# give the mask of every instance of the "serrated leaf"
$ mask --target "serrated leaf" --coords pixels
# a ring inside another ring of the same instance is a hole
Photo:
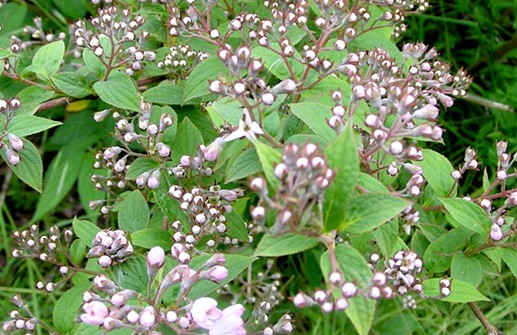
[[[209,80],[216,80],[219,74],[227,72],[227,70],[223,63],[216,57],[210,57],[196,66],[190,74],[185,84],[185,87],[183,93],[183,104],[195,98],[210,94],[209,89]]]
[[[327,121],[332,115],[330,108],[327,106],[319,103],[309,102],[305,102],[301,103],[294,103],[289,105],[291,112],[306,124],[314,133],[322,138],[325,142],[329,142],[336,138],[336,132],[328,126]]]
[[[71,243],[69,251],[70,257],[74,264],[80,264],[86,255],[86,246],[84,242],[80,239],[76,239]]]
[[[456,198],[441,198],[440,201],[455,221],[464,227],[485,237],[489,234],[492,224],[488,216],[481,207],[467,200]]]
[[[392,219],[410,205],[410,203],[398,197],[388,194],[376,194],[371,193],[361,195],[351,200],[346,208],[342,209],[345,213],[342,226],[341,224],[339,229],[349,233],[359,234],[367,232],[372,230]]]
[[[242,110],[242,106],[236,101],[232,99],[228,98],[224,98],[216,100],[212,105],[207,107],[207,111],[209,112],[210,116],[214,123],[220,126],[226,122],[233,126],[237,126],[242,118],[243,111]]]
[[[102,100],[108,104],[122,109],[126,109],[139,112],[140,110],[140,100],[138,96],[138,92],[134,82],[131,78],[124,73],[120,72],[113,72],[106,81],[99,81],[94,84],[93,87],[96,93]]]
[[[64,56],[65,49],[65,45],[63,41],[59,40],[45,45],[39,49],[37,51],[32,60],[32,64],[44,68],[46,72],[46,78],[56,73],[60,66]]]
[[[101,229],[94,224],[88,221],[84,220],[80,220],[74,217],[72,223],[75,235],[87,246],[90,247],[93,245],[93,240],[95,236]]]
[[[163,214],[167,217],[170,222],[173,222],[177,220],[184,222],[188,221],[188,218],[176,200],[172,198],[168,191],[170,186],[167,182],[167,180],[160,183],[160,186],[152,191],[154,196],[155,200]]]
[[[21,137],[25,137],[34,134],[38,133],[51,128],[62,124],[61,122],[55,121],[48,119],[40,117],[28,115],[18,115],[13,117],[8,127],[8,132],[17,136]]]
[[[290,233],[277,236],[274,236],[270,234],[265,234],[260,241],[255,251],[254,256],[269,257],[276,257],[294,254],[310,249],[316,246],[319,242],[317,239],[302,235]]]
[[[74,328],[75,322],[75,318],[83,302],[83,294],[91,285],[91,283],[85,283],[68,289],[58,300],[53,307],[53,326],[61,333],[65,334],[69,332]]]
[[[423,257],[425,268],[432,273],[438,273],[446,271],[449,267],[453,256],[458,250],[462,250],[466,245],[473,232],[463,228],[456,228],[439,237],[430,244],[426,250]]]
[[[447,197],[452,189],[456,190],[454,180],[451,175],[451,174],[454,169],[449,160],[442,155],[430,149],[422,149],[424,160],[414,162],[414,164],[420,166],[422,169],[423,175],[429,185],[438,196]],[[450,194],[455,197],[455,191]]]
[[[325,150],[325,154],[329,167],[335,172],[335,176],[331,184],[325,193],[324,212],[324,230],[329,231],[336,229],[342,224],[345,217],[345,209],[358,181],[359,167],[358,155],[352,128],[349,124],[344,130]]]
[[[483,270],[481,264],[477,258],[471,256],[467,256],[463,253],[458,253],[453,256],[451,264],[451,274],[452,278],[467,282],[475,287],[477,287],[481,282],[483,274]]]
[[[189,293],[189,297],[192,299],[196,299],[201,297],[206,296],[220,287],[230,282],[247,268],[257,258],[253,257],[240,255],[228,255],[224,255],[226,261],[225,266],[228,271],[228,276],[224,280],[219,283],[216,283],[208,281],[201,281],[196,284]],[[206,255],[196,257],[191,260],[190,265],[194,270],[206,262],[211,256]]]
[[[18,97],[22,103],[21,108],[23,108],[24,104],[39,103],[43,102],[48,100],[54,96],[54,92],[39,86],[30,86],[25,88],[18,93]],[[15,115],[20,115],[18,110]]]
[[[38,150],[32,143],[25,139],[22,139],[24,146],[23,150],[19,151],[18,153],[20,157],[20,163],[16,166],[9,165],[16,176],[26,184],[40,193],[42,192],[42,186],[43,164]],[[5,162],[8,162],[6,155],[5,150],[0,150],[0,153]]]
[[[464,303],[476,301],[490,301],[490,299],[485,296],[476,289],[475,287],[468,283],[453,278],[451,281],[451,291],[450,295],[441,299],[443,301],[449,302]],[[440,278],[435,278],[433,279],[428,279],[423,282],[424,293],[426,296],[430,296],[435,297],[440,295]]]
[[[170,233],[162,229],[158,228],[146,228],[137,231],[131,234],[131,240],[134,245],[149,249],[153,248],[155,246],[160,246],[165,250],[169,250],[172,245],[172,237]]]
[[[357,284],[359,288],[366,287],[371,279],[372,273],[365,258],[354,248],[347,245],[340,244],[336,246],[334,251],[338,266],[345,279],[353,282]],[[353,324],[357,332],[361,335],[367,335],[372,325],[375,312],[375,300],[357,295],[356,297],[349,299],[349,305],[345,311],[346,314]],[[327,250],[321,257],[320,264],[323,273],[327,280],[329,275],[332,271],[332,268],[329,254]]]
[[[228,169],[226,174],[226,178],[225,182],[228,183],[245,178],[251,175],[259,173],[262,169],[259,158],[257,152],[255,148],[250,148],[240,154],[231,164]]]
[[[114,272],[115,276],[115,281],[120,284],[122,288],[133,290],[141,294],[146,294],[148,285],[147,265],[146,258],[142,256],[136,256],[137,255],[128,259],[118,266]]]
[[[147,227],[150,216],[149,208],[146,200],[140,191],[136,190],[129,193],[119,206],[118,217],[118,224],[120,229],[129,232],[134,232]]]
[[[275,165],[279,163],[281,159],[281,153],[269,146],[258,141],[254,141],[253,143],[256,149],[263,170],[266,176],[267,182],[272,186],[273,190],[277,190],[280,185],[280,181],[276,177],[274,173],[274,169]]]
[[[76,98],[83,98],[90,95],[93,92],[91,92],[85,79],[76,73],[74,72],[63,72],[55,75],[51,76],[52,83],[62,92],[66,95]]]
[[[231,238],[236,238],[241,241],[248,242],[249,240],[249,236],[245,221],[239,214],[234,211],[225,214],[226,220],[226,224],[228,231],[225,233]]]
[[[140,157],[133,161],[128,169],[126,173],[126,178],[129,180],[134,180],[143,173],[151,171],[156,169],[160,167],[160,163],[152,158],[144,158]]]

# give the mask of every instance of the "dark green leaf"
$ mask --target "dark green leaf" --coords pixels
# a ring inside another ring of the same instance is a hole
[[[482,279],[483,271],[481,264],[477,258],[473,257],[469,257],[462,253],[458,253],[453,256],[451,264],[451,274],[452,278],[467,282],[475,287],[476,287],[480,284]]]
[[[462,228],[457,228],[450,231],[438,238],[429,245],[424,255],[424,263],[427,270],[433,273],[438,273],[446,271],[450,266],[452,258],[456,252],[464,248],[472,234],[469,230]]]
[[[291,112],[304,122],[314,133],[322,138],[325,142],[329,142],[336,138],[336,132],[328,126],[327,121],[332,115],[330,108],[327,106],[319,103],[309,102],[302,103],[294,103],[289,105]]]
[[[167,81],[162,81],[160,84],[147,90],[143,93],[143,97],[144,101],[145,101],[157,104],[170,105],[181,105],[183,102],[183,87],[179,86],[173,82]]]
[[[203,144],[203,139],[201,133],[188,117],[185,117],[179,126],[174,143],[173,147],[173,161],[178,162],[183,155],[195,156],[197,149],[199,145]]]
[[[500,250],[502,255],[502,258],[504,262],[508,267],[513,275],[513,276],[517,278],[517,250],[505,248],[501,248]]]
[[[259,173],[262,169],[259,158],[257,152],[255,148],[250,148],[239,155],[231,164],[228,169],[226,174],[226,178],[225,182],[228,183],[245,178],[251,175]]]
[[[316,246],[319,242],[317,239],[302,235],[289,233],[277,236],[275,236],[268,234],[264,235],[260,241],[255,251],[254,256],[271,257],[276,257],[294,254],[310,249]]]
[[[75,318],[83,302],[83,294],[91,285],[91,283],[84,283],[86,284],[79,285],[67,290],[58,300],[53,307],[53,325],[59,332],[64,334],[70,332],[74,328],[75,322]]]
[[[115,274],[115,281],[120,284],[120,286],[137,292],[144,295],[147,293],[148,280],[147,269],[147,265],[146,258],[141,256],[135,256],[128,259],[118,266],[114,272]]]
[[[84,242],[80,239],[75,239],[72,243],[69,250],[71,260],[72,260],[74,264],[80,264],[83,260],[86,255],[86,246]]]
[[[209,80],[216,80],[221,73],[225,73],[227,70],[223,63],[216,57],[211,57],[196,66],[190,74],[185,84],[185,87],[183,93],[183,104],[189,101],[189,100],[209,94]]]
[[[169,250],[172,245],[172,237],[170,233],[162,229],[158,228],[146,228],[137,231],[131,234],[131,240],[134,245],[149,249],[153,248],[155,246],[160,246],[165,250]]]
[[[228,231],[225,233],[231,238],[236,238],[241,241],[248,242],[249,240],[249,236],[245,221],[239,214],[234,211],[225,214],[226,220],[226,224]]]

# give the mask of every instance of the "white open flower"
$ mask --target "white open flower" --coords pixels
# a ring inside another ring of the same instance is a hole
[[[264,132],[260,125],[256,121],[252,120],[250,113],[247,109],[244,109],[243,115],[244,117],[239,121],[239,125],[236,129],[226,136],[224,137],[224,141],[227,142],[231,141],[245,137],[251,141],[255,141],[257,139],[257,135],[261,135],[265,133]]]

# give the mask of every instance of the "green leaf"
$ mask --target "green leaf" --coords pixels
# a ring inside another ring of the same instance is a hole
[[[455,198],[441,198],[440,200],[454,220],[464,227],[485,237],[489,234],[492,225],[491,221],[481,207],[473,203],[463,199]]]
[[[142,256],[135,256],[130,258],[125,261],[116,269],[115,274],[115,282],[119,283],[122,288],[133,290],[141,294],[147,294],[147,288],[148,284],[147,265],[146,258]]]
[[[228,183],[245,178],[251,175],[259,173],[262,169],[259,158],[257,152],[255,148],[250,148],[240,154],[231,164],[228,169],[226,174],[226,178],[225,182]]]
[[[455,187],[454,180],[451,175],[451,174],[454,169],[449,160],[442,155],[430,149],[422,149],[424,159],[413,163],[421,167],[424,176],[429,185],[438,196],[447,197],[452,188]],[[455,191],[450,195],[455,196]]]
[[[160,183],[160,186],[152,191],[153,192],[154,198],[160,209],[170,222],[175,222],[173,221],[179,220],[182,222],[187,222],[188,218],[184,212],[180,207],[179,203],[174,199],[171,196],[168,192],[170,186],[166,180]]]
[[[131,234],[131,240],[134,245],[149,249],[150,249],[156,246],[160,246],[165,250],[169,250],[172,245],[172,237],[170,233],[162,229],[158,228],[146,228],[137,231]]]
[[[183,93],[183,104],[195,98],[210,94],[209,89],[209,80],[216,80],[219,74],[228,72],[223,63],[216,57],[210,57],[196,66],[190,74],[187,79]]]
[[[349,124],[340,135],[325,149],[325,155],[330,168],[335,171],[335,176],[333,181],[325,193],[324,212],[324,224],[326,232],[337,228],[342,224],[345,217],[345,209],[358,181],[359,167],[358,155],[352,128]]]
[[[36,222],[53,209],[61,202],[71,189],[77,180],[79,170],[81,166],[83,155],[83,151],[77,149],[73,143],[64,148],[55,156],[45,174],[44,189],[38,201],[37,207],[31,222]]]
[[[167,114],[172,120],[172,124],[165,129],[161,138],[161,142],[170,146],[174,145],[174,142],[176,138],[178,129],[178,117],[175,111],[171,107],[167,106],[159,107],[161,106],[152,106],[151,118],[151,122],[158,124],[160,119],[163,114]]]
[[[62,124],[61,122],[55,121],[48,119],[40,117],[27,115],[18,115],[13,118],[9,124],[8,128],[8,132],[17,136],[21,137],[25,137],[34,134],[38,133],[45,130]]]
[[[7,36],[12,35],[17,29],[22,27],[27,13],[27,5],[24,3],[20,3],[10,2],[5,4],[4,4],[0,11],[0,22],[2,22],[2,29],[0,35]]]
[[[272,186],[273,190],[277,190],[280,185],[280,181],[276,177],[274,173],[274,166],[280,162],[281,158],[281,153],[267,145],[262,143],[258,141],[254,141],[253,144],[254,144],[263,170],[266,176],[268,183]]]
[[[167,81],[162,81],[160,84],[147,90],[142,94],[144,101],[150,102],[155,104],[172,105],[181,105],[183,102],[183,87],[179,86],[173,82]]]
[[[336,138],[336,132],[328,126],[327,121],[332,115],[330,108],[327,106],[319,103],[307,102],[302,103],[294,103],[289,105],[291,112],[306,124],[314,133],[322,138],[325,142],[329,142]]]
[[[224,255],[226,261],[225,266],[228,271],[228,277],[219,283],[215,283],[210,281],[201,281],[196,284],[189,293],[189,297],[192,299],[196,299],[207,295],[233,280],[253,262],[256,258],[248,256],[238,255]],[[190,265],[194,270],[206,262],[211,256],[207,255],[203,255],[201,256],[195,257],[191,260]]]
[[[399,61],[403,61],[403,57],[401,52],[397,46],[393,41],[391,36],[394,28],[392,27],[387,27],[383,28],[377,28],[366,31],[350,41],[350,50],[372,50],[375,48],[381,48],[389,53],[391,57],[392,57]]]
[[[45,45],[39,49],[34,56],[32,62],[33,65],[44,68],[46,72],[46,78],[56,73],[60,66],[64,56],[65,49],[65,45],[63,41],[59,40]]]
[[[90,247],[93,245],[93,240],[95,236],[101,229],[96,225],[88,221],[84,220],[79,220],[75,216],[72,223],[75,235],[87,246]]]
[[[275,236],[269,234],[265,234],[260,241],[255,251],[254,256],[269,257],[276,257],[294,254],[310,249],[316,246],[319,242],[317,239],[302,235],[291,233]]]
[[[232,212],[225,214],[226,220],[226,224],[228,231],[225,233],[231,238],[236,238],[241,241],[248,242],[249,240],[249,235],[247,227],[245,222],[243,218],[234,210]]]
[[[391,221],[393,222],[382,225],[377,229],[372,232],[376,242],[386,259],[388,259],[394,254],[395,248],[397,242],[398,232],[399,228],[397,220]]]
[[[135,232],[141,229],[146,228],[149,221],[150,215],[148,205],[146,200],[140,191],[136,190],[129,193],[125,199],[120,203],[118,215],[118,224],[120,229],[130,232]]]
[[[43,164],[38,150],[32,143],[25,139],[22,139],[24,146],[23,150],[19,151],[18,153],[20,157],[20,163],[16,166],[10,165],[12,170],[19,179],[40,193],[42,192],[42,186]],[[5,150],[1,150],[0,153],[4,160],[4,161],[8,162],[6,157]]]
[[[81,1],[74,1],[72,2],[68,0],[52,0],[55,5],[59,8],[60,12],[64,14],[73,19],[79,19],[85,17],[87,9],[86,10],[85,4]]]
[[[84,283],[86,284],[79,285],[67,290],[58,300],[53,307],[53,326],[61,333],[65,334],[69,332],[74,328],[76,316],[83,302],[83,294],[91,285],[91,283]]]
[[[183,155],[195,156],[197,149],[199,145],[203,144],[203,139],[200,131],[199,130],[188,117],[185,117],[179,126],[177,132],[174,143],[173,147],[173,161],[178,162]]]
[[[76,98],[83,98],[90,95],[92,93],[88,86],[86,80],[75,72],[63,72],[55,75],[51,76],[51,80],[56,87],[62,92],[66,95]]]
[[[358,184],[368,191],[372,193],[389,193],[388,189],[382,182],[377,179],[366,173],[359,173]]]
[[[160,163],[157,161],[153,159],[149,158],[137,158],[136,160],[132,162],[126,173],[126,178],[129,180],[134,180],[143,173],[149,171],[154,170],[160,167]]]
[[[476,301],[490,301],[490,299],[485,296],[478,291],[475,287],[468,283],[453,278],[451,281],[451,294],[448,296],[441,299],[443,301],[449,302],[464,303]],[[423,282],[424,293],[426,296],[430,296],[435,297],[440,295],[440,288],[439,283],[441,279],[439,278],[432,279],[428,279]]]
[[[109,77],[107,81],[99,81],[94,84],[93,87],[97,95],[106,103],[115,107],[140,112],[140,106],[138,92],[134,82],[131,78],[124,73],[120,72],[114,72]]]
[[[86,49],[84,50],[83,51],[83,61],[85,62],[86,66],[90,72],[94,74],[98,78],[102,77],[105,71],[105,67],[104,66],[100,60],[94,53],[92,50]]]
[[[388,194],[376,194],[370,193],[361,195],[351,200],[347,207],[344,209],[345,213],[342,226],[341,224],[339,229],[351,233],[358,234],[370,231],[378,227],[384,223],[392,219],[410,205],[410,203],[398,197]]]
[[[462,250],[467,244],[472,233],[468,230],[463,228],[456,228],[439,237],[431,243],[424,253],[424,263],[427,270],[433,273],[438,273],[446,271],[449,267],[453,256],[458,250]]]
[[[73,263],[77,264],[81,264],[81,263],[86,255],[86,246],[84,242],[80,239],[75,239],[72,243],[69,250],[70,257],[73,262]]]
[[[477,258],[473,257],[469,257],[462,253],[458,253],[453,256],[451,264],[451,274],[452,278],[467,282],[475,287],[477,287],[481,282],[483,274],[483,270],[481,264]]]
[[[500,250],[502,255],[502,258],[504,262],[508,267],[513,275],[513,276],[517,278],[517,250],[505,248],[501,248]]]
[[[100,170],[94,168],[95,159],[91,152],[87,152],[84,153],[78,175],[77,185],[77,189],[81,203],[88,214],[88,218],[94,222],[100,215],[100,211],[96,209],[90,209],[90,201],[100,201],[106,199],[106,193],[96,189],[95,184],[91,180],[91,175],[96,174],[105,177],[108,175],[108,170]]]
[[[22,103],[21,109],[25,104],[32,104],[36,103],[37,104],[48,100],[54,96],[54,92],[39,86],[30,86],[25,88],[18,93],[18,97]],[[20,115],[18,109],[16,115]]]
[[[242,107],[239,102],[229,98],[222,98],[212,103],[212,105],[207,107],[207,111],[208,111],[212,120],[216,125],[221,126],[226,122],[233,126],[237,126],[242,118],[243,111]]]
[[[280,49],[277,43],[271,43],[270,48],[260,47],[254,47],[252,51],[252,56],[256,59],[261,59],[262,63],[263,63],[265,68],[269,70],[273,75],[282,80],[287,78],[291,78],[291,73],[290,73],[286,64],[278,54],[271,50],[271,48],[278,50]],[[304,67],[299,61],[289,58],[289,63],[295,75],[298,76],[302,74],[304,70]]]
[[[358,251],[349,245],[338,244],[334,251],[338,266],[344,277],[348,281],[355,282],[360,288],[365,287],[369,284],[372,274],[367,262],[363,256]],[[352,322],[357,332],[361,335],[367,335],[372,325],[375,312],[375,306],[376,302],[372,299],[364,297],[359,295],[349,300],[349,305],[345,312],[348,317]],[[332,271],[332,268],[329,254],[327,250],[321,257],[320,264],[323,273],[327,280],[329,275]]]

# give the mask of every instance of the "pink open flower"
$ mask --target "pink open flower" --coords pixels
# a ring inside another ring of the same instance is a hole
[[[217,308],[217,301],[211,298],[204,297],[196,300],[192,305],[190,312],[193,321],[200,327],[209,330],[209,335],[246,335],[246,331],[243,326],[244,323],[241,317],[245,309],[242,305],[239,304],[228,307],[222,311]]]
[[[96,301],[92,301],[83,305],[83,309],[86,313],[81,315],[80,317],[83,322],[92,325],[102,325],[109,314],[108,309],[102,302]]]

